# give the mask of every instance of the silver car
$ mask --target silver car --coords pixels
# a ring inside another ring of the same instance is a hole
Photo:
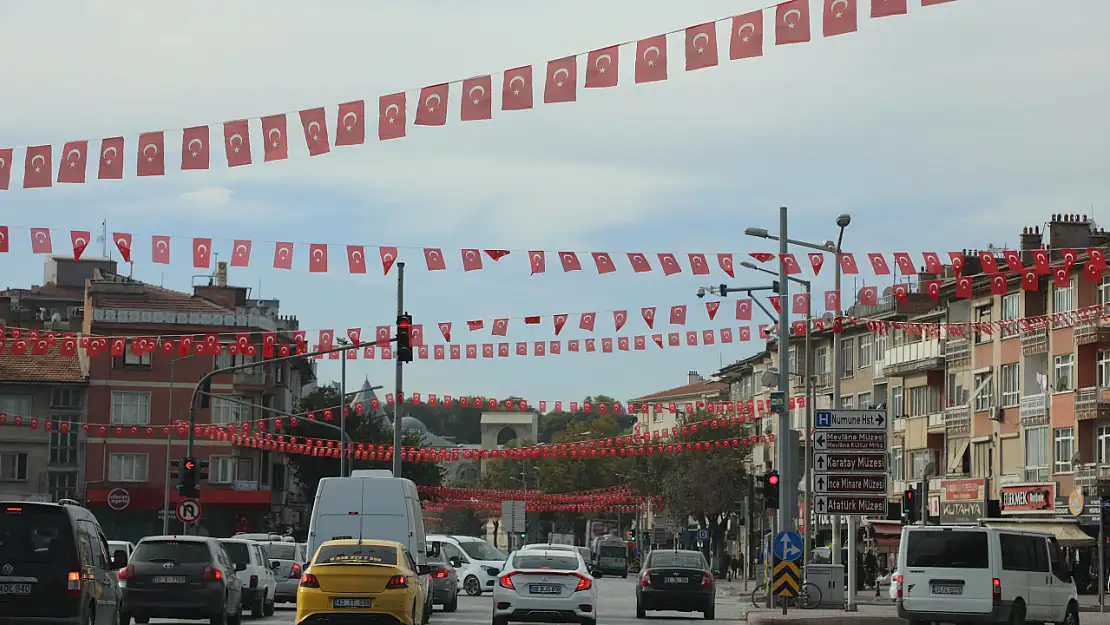
[[[277,583],[275,598],[275,603],[296,603],[299,582],[308,559],[306,553],[305,545],[293,542],[277,541],[261,543],[273,570]]]

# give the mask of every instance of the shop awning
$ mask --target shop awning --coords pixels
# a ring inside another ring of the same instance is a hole
[[[1096,539],[1088,535],[1074,521],[1041,521],[1037,520],[1031,521],[1007,520],[990,519],[981,521],[982,526],[988,527],[1047,532],[1054,535],[1062,547],[1074,547],[1091,546],[1096,544]]]

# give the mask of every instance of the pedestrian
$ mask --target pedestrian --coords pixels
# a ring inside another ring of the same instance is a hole
[[[734,580],[739,579],[741,562],[742,562],[742,552],[736,556],[737,557],[732,558],[731,565],[732,579]]]
[[[725,552],[723,556],[722,562],[722,566],[723,572],[727,581],[732,581],[732,574],[733,560],[731,554]]]

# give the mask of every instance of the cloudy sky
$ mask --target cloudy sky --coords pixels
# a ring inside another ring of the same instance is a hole
[[[213,236],[224,259],[236,237],[257,240],[252,267],[232,270],[231,283],[253,287],[252,295],[276,299],[308,329],[371,327],[393,321],[395,281],[372,262],[368,275],[348,276],[342,247],[333,248],[330,275],[307,273],[307,243],[397,245],[408,265],[406,307],[434,338],[435,322],[453,320],[457,343],[490,343],[489,333],[467,333],[465,320],[598,311],[598,336],[612,335],[611,310],[629,309],[634,319],[622,334],[644,334],[640,307],[689,304],[688,330],[737,326],[727,305],[712,323],[694,294],[698,286],[728,279],[718,271],[712,276],[632,274],[623,253],[746,253],[773,249],[742,234],[747,225],[777,229],[778,205],[791,207],[791,237],[818,241],[834,237],[837,213],[852,214],[845,247],[854,252],[935,251],[1016,243],[1016,233],[1055,212],[1105,214],[1110,190],[1106,67],[1110,5],[1103,0],[961,0],[924,9],[912,0],[908,16],[868,20],[869,0],[860,0],[860,32],[830,39],[820,37],[821,1],[813,0],[814,40],[803,45],[772,46],[773,11],[766,16],[767,41],[763,58],[728,61],[728,22],[719,23],[720,66],[685,73],[682,34],[670,36],[669,81],[636,86],[632,80],[633,49],[623,48],[617,89],[581,90],[585,59],[580,57],[578,102],[542,105],[542,66],[549,60],[756,10],[765,2],[622,0],[545,3],[334,0],[307,8],[302,2],[270,1],[167,3],[105,1],[58,7],[46,2],[5,3],[0,12],[3,144],[17,147],[13,189],[0,195],[2,223],[14,227],[12,252],[1,261],[7,286],[40,283],[42,270],[20,227],[55,227],[54,247],[65,249],[71,228],[136,234],[135,277],[186,291],[192,280],[189,237]],[[571,400],[599,392],[627,398],[682,384],[689,369],[708,374],[755,349],[753,344],[443,363],[420,360],[407,369],[406,391]],[[409,127],[407,139],[378,143],[370,127],[367,144],[309,158],[294,115],[289,161],[261,164],[260,116],[326,105],[334,138],[335,104],[364,98],[375,115],[378,96],[428,85],[493,73],[494,120],[458,123],[459,85],[452,85],[450,121],[441,128]],[[127,180],[98,182],[90,164],[90,183],[37,190],[18,189],[23,145],[60,144],[123,134],[128,137]],[[251,117],[256,165],[228,171],[217,148],[211,171],[177,172],[182,127],[211,124]],[[549,273],[530,277],[525,249],[611,252],[620,270],[605,276],[589,270],[563,276],[549,252]],[[536,63],[536,109],[500,113],[500,71]],[[137,133],[167,129],[168,176],[142,179],[133,177]],[[459,248],[509,248],[515,252],[480,272],[461,272]],[[349,380],[392,384],[390,364],[360,360],[349,367]],[[272,269],[273,240],[303,242],[293,271]],[[149,235],[176,235],[172,266],[150,264]],[[511,324],[508,341],[554,339],[550,316],[538,327]],[[426,246],[447,249],[449,271],[428,273],[419,250]],[[560,338],[585,338],[574,315]],[[764,284],[758,275],[738,275],[733,284]],[[324,360],[322,378],[338,376],[338,365]],[[823,274],[815,289],[830,288]]]

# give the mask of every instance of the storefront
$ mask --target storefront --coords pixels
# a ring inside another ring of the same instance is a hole
[[[1000,508],[1003,518],[986,520],[983,524],[988,527],[998,527],[1038,531],[1051,533],[1065,550],[1076,571],[1076,584],[1081,592],[1089,592],[1098,587],[1087,584],[1090,565],[1097,548],[1097,541],[1081,524],[1082,519],[1087,516],[1088,509],[1080,491],[1078,499],[1074,491],[1065,499],[1058,499],[1056,483],[1035,483],[1003,486],[1001,490]]]
[[[987,517],[986,490],[986,479],[981,479],[941,480],[941,498],[939,516],[941,525],[976,525],[979,520]]]
[[[109,539],[136,541],[145,536],[163,534],[163,520],[164,490],[156,488],[128,488],[118,485],[113,488],[89,488],[85,505],[95,514]],[[272,493],[268,491],[221,490],[207,489],[201,492],[200,502],[202,510],[197,527],[198,534],[222,537],[230,536],[239,531],[272,531],[268,524]],[[183,499],[175,493],[171,493],[168,528],[171,533],[182,532],[183,525],[176,517],[175,507]]]

